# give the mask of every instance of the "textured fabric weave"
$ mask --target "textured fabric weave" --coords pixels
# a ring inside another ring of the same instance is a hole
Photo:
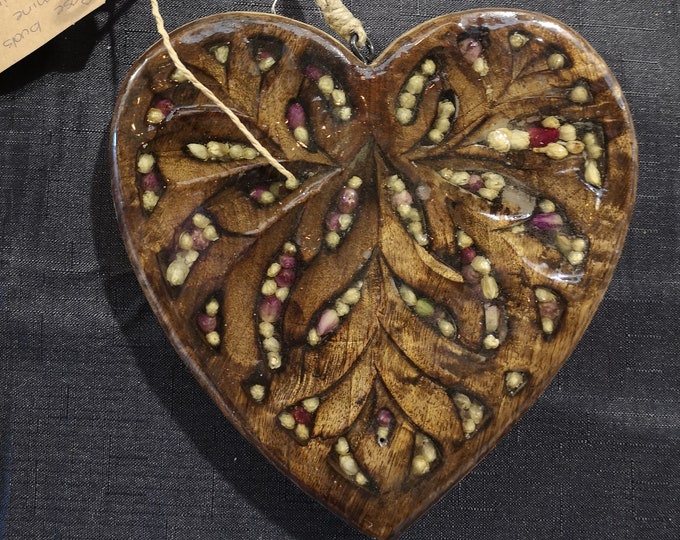
[[[359,539],[363,537],[301,492],[261,457],[228,423],[189,374],[165,338],[138,286],[120,240],[109,191],[108,126],[121,80],[136,58],[157,39],[146,1],[113,1],[0,76],[0,539]],[[680,536],[680,346],[677,327],[680,313],[680,134],[678,85],[679,25],[677,1],[549,0],[542,2],[377,0],[346,4],[364,24],[378,51],[407,30],[431,17],[457,10],[496,6],[539,10],[568,23],[587,38],[609,64],[625,91],[635,121],[640,147],[640,177],[636,210],[621,261],[601,308],[577,350],[534,407],[476,469],[404,535],[404,539],[556,539],[677,540]],[[221,10],[269,11],[266,2],[184,2],[167,0],[160,2],[169,29]],[[324,22],[313,3],[279,0],[278,13],[324,28]]]

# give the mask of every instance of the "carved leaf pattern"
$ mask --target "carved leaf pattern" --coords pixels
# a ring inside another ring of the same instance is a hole
[[[533,385],[533,400],[560,364],[534,374],[535,362],[523,360],[518,350],[544,346],[565,330],[565,315],[596,249],[583,208],[599,207],[611,188],[607,150],[623,128],[612,119],[606,126],[599,111],[615,102],[610,86],[585,66],[584,53],[541,22],[504,23],[503,14],[470,14],[421,30],[408,47],[393,45],[371,68],[359,64],[338,45],[300,25],[272,17],[215,17],[174,37],[178,52],[193,72],[240,116],[265,147],[295,175],[300,185],[290,185],[250,146],[228,119],[178,75],[160,50],[134,74],[130,87],[144,97],[127,111],[136,118],[126,166],[118,155],[119,193],[127,213],[136,213],[126,230],[142,253],[141,279],[161,300],[164,324],[180,349],[188,347],[211,393],[227,403],[227,414],[254,433],[277,463],[304,480],[304,472],[272,448],[287,447],[286,453],[319,451],[336,477],[370,498],[409,492],[440,468],[451,476],[462,475],[473,462],[455,463],[465,445],[477,444],[476,460],[498,436],[484,433],[512,397]],[[173,336],[173,326],[183,323],[189,331]]]

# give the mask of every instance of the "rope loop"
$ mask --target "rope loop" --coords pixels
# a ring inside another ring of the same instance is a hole
[[[349,42],[353,34],[357,35],[357,43],[361,48],[366,45],[368,38],[362,24],[349,10],[342,2],[342,0],[315,0],[329,26],[344,39]]]

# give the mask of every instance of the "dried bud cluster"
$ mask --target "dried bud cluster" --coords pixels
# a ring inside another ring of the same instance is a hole
[[[554,333],[557,328],[563,312],[563,304],[558,295],[553,291],[547,288],[541,287],[537,287],[534,292],[537,302],[538,311],[542,330],[544,334],[549,336]]]
[[[446,338],[455,339],[457,335],[457,326],[455,321],[447,311],[441,306],[437,306],[432,299],[425,297],[418,297],[414,291],[403,283],[398,290],[401,297],[405,304],[430,325],[437,328],[441,335]]]
[[[337,458],[337,462],[340,469],[343,474],[354,481],[358,485],[363,487],[368,486],[370,482],[369,478],[361,469],[358,463],[352,453],[348,440],[344,437],[339,437],[334,446],[335,453]]]
[[[205,304],[202,312],[199,313],[196,318],[196,322],[199,328],[204,335],[206,342],[213,347],[216,348],[220,345],[221,339],[218,329],[219,323],[219,315],[220,305],[216,298],[212,297]]]
[[[489,350],[497,349],[500,345],[505,332],[505,324],[501,307],[497,302],[500,295],[500,288],[492,272],[492,268],[490,260],[480,253],[473,240],[464,230],[459,229],[456,235],[461,267],[461,274],[466,283],[475,288],[480,298],[484,303],[485,330],[487,334],[484,338],[482,344],[484,349]]]
[[[464,393],[460,392],[455,392],[452,397],[453,402],[458,412],[461,422],[463,432],[466,438],[470,438],[478,429],[484,418],[484,406],[477,401],[472,399]]]
[[[280,322],[283,315],[283,308],[292,287],[298,276],[297,246],[290,242],[286,242],[276,260],[270,263],[261,285],[261,298],[258,311],[259,324],[258,329],[261,341],[261,346],[266,356],[267,366],[270,370],[277,370],[281,368],[283,363],[282,350],[282,345],[280,337]]]
[[[333,333],[338,327],[343,317],[349,314],[352,307],[358,303],[361,298],[361,292],[363,285],[363,281],[357,281],[335,300],[333,307],[328,307],[322,310],[318,317],[317,323],[308,331],[307,340],[308,344],[312,346],[316,346],[326,337]]]
[[[331,75],[326,73],[320,67],[313,65],[309,65],[305,70],[306,77],[315,82],[322,95],[330,105],[334,117],[341,121],[349,121],[352,117],[352,110],[346,93],[338,84]]]
[[[219,234],[211,219],[207,215],[197,212],[192,217],[190,223],[186,224],[183,231],[181,231],[174,247],[174,257],[167,267],[165,273],[166,281],[172,286],[179,286],[183,284],[188,276],[192,266],[199,257],[199,253],[207,248],[211,243],[219,239]]]
[[[211,140],[205,144],[197,143],[190,143],[186,145],[186,149],[189,155],[196,159],[203,161],[215,161],[226,162],[242,160],[251,160],[260,156],[259,152],[252,147],[244,143],[228,142],[223,142]]]
[[[387,180],[387,188],[391,196],[392,207],[396,210],[406,228],[419,246],[427,246],[429,243],[429,239],[425,232],[423,225],[423,218],[419,209],[412,205],[414,198],[406,188],[404,181],[397,175],[392,175]]]
[[[414,476],[422,476],[430,472],[432,465],[438,460],[439,456],[438,452],[432,440],[422,433],[418,432],[415,437],[414,454],[411,463],[411,471]]]
[[[162,178],[158,169],[155,156],[149,152],[140,153],[137,159],[137,170],[141,192],[141,201],[143,209],[147,212],[152,212],[155,208],[165,188]]]
[[[280,413],[278,416],[279,423],[285,429],[291,432],[300,443],[305,443],[309,440],[313,426],[315,414],[320,405],[321,401],[319,397],[314,396],[303,400],[289,409]]]
[[[423,92],[429,80],[435,75],[437,68],[435,62],[429,58],[422,62],[419,68],[412,73],[402,88],[401,92],[398,97],[398,106],[395,111],[395,116],[399,124],[404,125],[410,124],[413,120]],[[448,119],[455,110],[455,106],[450,114],[446,115]]]
[[[353,224],[355,215],[359,202],[359,190],[363,183],[360,177],[356,176],[352,176],[339,192],[336,198],[334,206],[326,216],[325,223],[327,231],[325,237],[325,242],[327,247],[332,250],[336,249]]]
[[[490,131],[486,137],[486,145],[494,150],[502,153],[530,149],[536,153],[541,153],[554,160],[562,160],[572,155],[583,156],[585,160],[583,170],[583,178],[589,184],[597,188],[602,188],[602,177],[599,161],[603,154],[603,149],[596,135],[590,131],[586,131],[579,141],[579,130],[572,124],[563,122],[557,117],[551,116],[543,119],[539,125],[532,125],[525,130],[519,129],[500,128]],[[585,82],[573,87],[569,98],[578,103],[587,103],[593,99]]]
[[[572,266],[577,266],[583,263],[585,259],[585,253],[588,247],[588,243],[586,239],[576,234],[570,233],[570,228],[567,224],[561,212],[559,212],[554,202],[548,199],[543,199],[538,201],[535,207],[535,212],[529,221],[530,229],[531,227],[547,238]],[[526,232],[525,228],[516,230],[517,233]]]

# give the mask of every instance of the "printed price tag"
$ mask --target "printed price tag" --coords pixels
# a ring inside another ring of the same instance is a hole
[[[0,73],[4,70],[32,52],[88,14],[98,7],[104,4],[106,0],[0,0],[0,60]]]

